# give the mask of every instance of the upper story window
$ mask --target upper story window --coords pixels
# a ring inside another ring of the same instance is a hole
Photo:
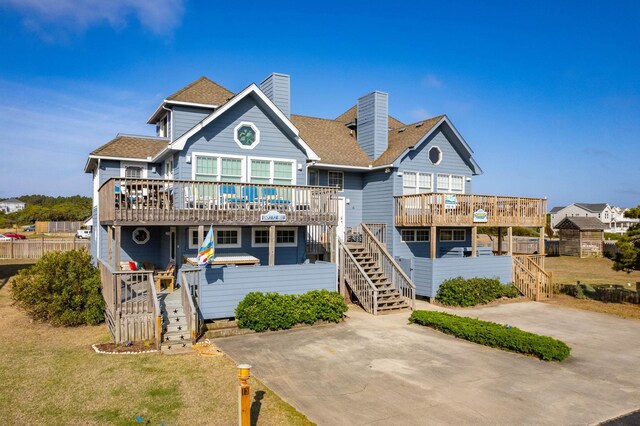
[[[439,165],[442,160],[442,152],[440,148],[436,146],[434,146],[429,150],[428,155],[430,162],[434,165]]]
[[[131,179],[142,179],[147,178],[147,169],[146,164],[142,163],[133,163],[121,162],[121,177]]]
[[[437,188],[438,192],[464,193],[464,182],[465,176],[460,175],[437,174]]]
[[[344,187],[344,173],[341,171],[329,171],[328,174],[328,186],[331,187],[338,187],[340,192],[341,191],[342,191]]]
[[[260,131],[253,123],[249,122],[241,122],[235,127],[234,132],[234,140],[240,148],[245,149],[253,149],[260,141]]]
[[[194,153],[194,160],[195,164],[193,176],[195,180],[204,181],[244,182],[244,157],[240,157],[220,156],[213,154]]]
[[[295,166],[295,161],[289,160],[254,158],[249,158],[249,182],[254,183],[270,183],[280,185],[291,185],[295,184],[294,174]]]
[[[407,171],[409,172],[403,172],[403,194],[407,195],[410,194],[428,193],[432,191],[432,174],[428,173],[423,173],[413,172]]]
[[[157,132],[157,136],[162,137],[170,137],[171,131],[171,117],[170,112],[167,112],[163,117],[156,125]]]

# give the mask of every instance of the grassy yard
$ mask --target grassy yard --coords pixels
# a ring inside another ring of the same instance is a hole
[[[578,281],[585,284],[624,284],[631,283],[634,290],[635,288],[635,283],[640,281],[640,271],[635,271],[629,274],[625,272],[617,272],[612,269],[613,262],[606,258],[581,258],[566,256],[560,256],[558,257],[547,257],[545,260],[545,270],[553,272],[553,279],[555,283],[562,284],[574,284]]]
[[[109,341],[109,335],[105,326],[70,328],[58,328],[32,321],[23,313],[11,305],[9,284],[3,286],[0,278],[0,418],[3,424],[137,424],[135,416],[141,416],[146,424],[191,424],[228,425],[237,423],[237,374],[234,362],[225,356],[203,357],[193,354],[168,356],[158,354],[136,355],[98,355],[90,348],[91,343]],[[311,424],[306,418],[268,389],[256,379],[252,377],[252,417],[258,419],[258,424],[273,425],[302,425]],[[6,266],[0,265],[0,276],[7,275]]]
[[[553,272],[554,283],[561,284],[575,284],[579,281],[584,284],[596,285],[603,284],[620,284],[626,287],[628,283],[632,284],[628,288],[635,290],[635,283],[640,281],[640,271],[636,271],[629,274],[625,272],[617,272],[611,269],[613,262],[605,258],[581,258],[565,256],[559,257],[546,257],[545,262],[545,270]],[[580,299],[562,294],[556,294],[552,299],[544,301],[551,304],[609,314],[627,318],[640,319],[640,305],[625,303],[608,303],[594,300]]]

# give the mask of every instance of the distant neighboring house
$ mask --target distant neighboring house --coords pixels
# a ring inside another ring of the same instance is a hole
[[[562,207],[555,207],[550,211],[551,217],[551,227],[557,231],[559,223],[564,219],[570,217],[589,217],[596,218],[605,225],[605,232],[616,233],[623,233],[627,231],[631,225],[635,224],[640,222],[638,219],[632,219],[624,217],[624,212],[629,209],[612,206],[606,203],[575,203],[568,206]]]
[[[12,199],[8,199],[0,201],[0,212],[8,213],[12,213],[24,209],[27,204],[15,198],[10,198]]]

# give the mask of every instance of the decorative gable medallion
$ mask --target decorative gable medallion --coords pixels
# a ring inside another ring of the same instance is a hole
[[[260,132],[258,128],[252,123],[248,122],[241,122],[235,127],[234,132],[234,140],[240,148],[245,149],[253,149],[260,141]]]

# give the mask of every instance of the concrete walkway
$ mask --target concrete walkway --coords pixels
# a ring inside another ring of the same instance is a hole
[[[374,317],[358,310],[350,310],[347,322],[340,324],[219,339],[214,342],[236,361],[253,365],[253,373],[275,392],[319,425],[457,424],[594,424],[640,408],[640,321],[531,302],[524,302],[460,310],[455,313],[492,321],[511,324],[526,330],[559,338],[572,346],[572,356],[562,363],[541,361],[537,359],[477,345],[448,336],[425,327],[407,324],[408,313]],[[418,309],[437,309],[427,303],[418,301]]]

